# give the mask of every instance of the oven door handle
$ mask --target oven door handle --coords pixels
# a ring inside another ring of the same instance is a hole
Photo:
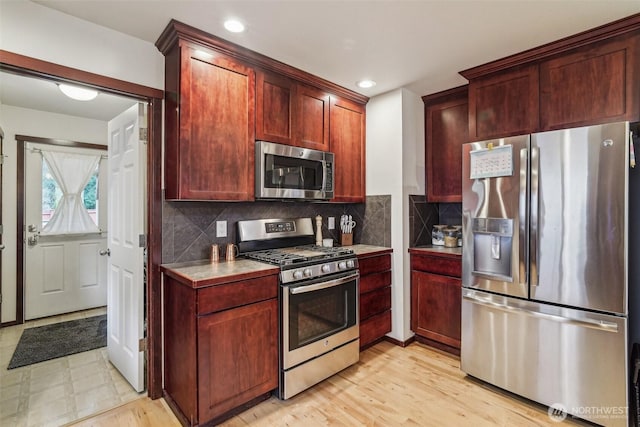
[[[300,294],[319,290],[341,285],[359,277],[359,272],[344,277],[328,281],[305,286],[295,287],[289,287],[289,294]]]

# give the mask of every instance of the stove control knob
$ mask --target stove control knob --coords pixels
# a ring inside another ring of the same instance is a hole
[[[346,262],[342,261],[338,263],[338,269],[340,270],[344,270],[348,267],[347,266]]]
[[[298,271],[293,272],[293,278],[297,280],[299,280],[303,278],[303,272],[300,270],[296,270]]]
[[[324,273],[330,273],[331,269],[331,266],[328,264],[324,264],[323,266],[322,264],[321,271]]]
[[[307,269],[304,269],[303,273],[305,277],[310,277],[312,274],[312,270],[309,268],[305,268]]]
[[[347,263],[347,267],[350,268],[354,268],[355,266],[355,264],[353,260],[348,260]]]

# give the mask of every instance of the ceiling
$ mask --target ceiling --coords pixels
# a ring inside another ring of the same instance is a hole
[[[173,18],[368,96],[373,96],[404,87],[422,96],[467,83],[457,72],[640,12],[640,0],[533,0],[527,1],[505,0],[414,0],[340,0],[264,0],[260,1],[176,0],[34,0],[39,4],[153,43]],[[108,121],[131,104],[131,100],[102,93],[93,101],[83,103],[64,98],[53,83],[1,73],[0,78],[0,103]],[[223,27],[223,20],[233,16],[245,23],[247,30],[241,34],[228,33]],[[355,82],[364,78],[376,80],[377,85],[369,89],[356,88]]]
[[[56,83],[50,80],[22,76],[0,70],[0,102],[6,105],[79,117],[103,121],[108,121],[120,114],[136,103],[134,99],[104,93],[100,93],[93,101],[78,101],[69,98],[60,91]]]

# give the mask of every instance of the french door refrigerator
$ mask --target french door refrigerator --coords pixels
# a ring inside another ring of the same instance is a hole
[[[627,426],[627,209],[629,149],[629,123],[617,123],[569,129],[463,144],[463,241],[461,369],[470,375],[553,408],[607,426]]]

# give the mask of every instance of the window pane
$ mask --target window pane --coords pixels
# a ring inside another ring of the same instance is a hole
[[[87,210],[93,221],[98,226],[97,208],[98,192],[98,171],[96,170],[85,187],[82,193],[83,205]]]
[[[50,173],[47,163],[43,161],[42,164],[42,228],[47,224],[54,212],[62,195],[62,192],[57,182]]]
[[[57,182],[50,172],[47,162],[43,161],[42,164],[42,228],[48,223],[54,212],[62,196],[62,191]],[[98,170],[96,170],[85,187],[82,193],[83,204],[95,224],[98,225],[98,212],[97,208],[98,192]]]

